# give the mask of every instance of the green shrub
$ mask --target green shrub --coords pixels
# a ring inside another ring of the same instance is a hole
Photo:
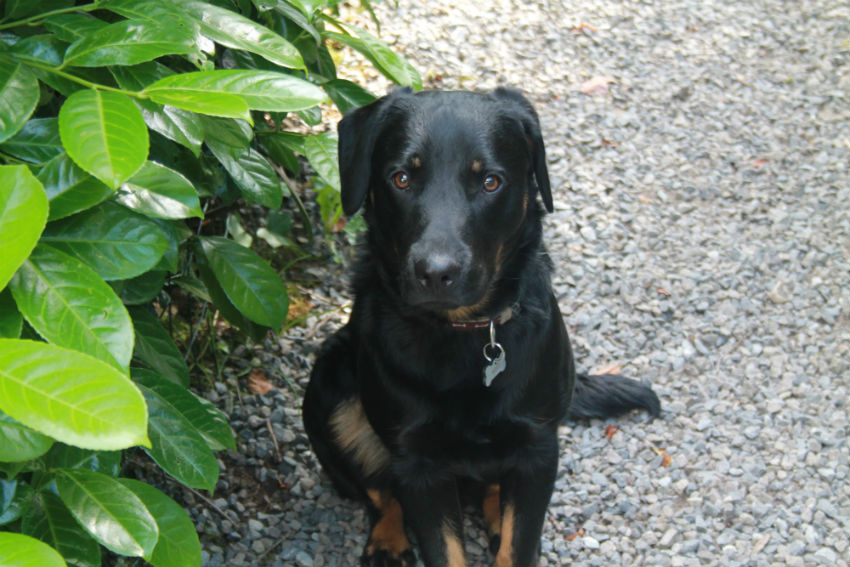
[[[337,21],[333,1],[281,0],[186,1],[156,0],[6,0],[0,18],[0,528],[0,564],[101,564],[101,545],[118,554],[142,558],[156,566],[200,565],[200,544],[188,514],[158,489],[120,476],[125,449],[138,446],[169,475],[186,486],[213,491],[220,471],[214,452],[236,446],[225,415],[189,389],[190,374],[182,353],[152,307],[177,290],[212,304],[234,326],[258,339],[284,325],[288,302],[285,284],[264,259],[238,242],[239,224],[208,211],[228,211],[246,201],[271,209],[264,237],[287,244],[291,215],[280,209],[286,188],[299,203],[290,183],[280,183],[283,170],[298,173],[300,155],[312,165],[325,224],[333,225],[339,217],[336,139],[332,133],[309,135],[285,131],[282,122],[287,113],[297,113],[307,124],[320,124],[323,103],[333,103],[342,111],[374,99],[367,90],[338,77],[329,43],[357,49],[391,80],[419,88],[422,82],[412,67],[369,33]]]

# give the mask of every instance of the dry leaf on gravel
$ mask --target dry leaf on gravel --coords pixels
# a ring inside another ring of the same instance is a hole
[[[622,372],[622,365],[614,363],[600,367],[593,371],[591,374],[596,375],[620,375]]]
[[[581,527],[578,531],[572,534],[567,535],[564,539],[568,541],[572,541],[579,537],[585,536],[586,531],[582,528]]]
[[[251,393],[257,395],[265,395],[275,387],[267,379],[265,374],[262,370],[256,369],[250,372],[250,374],[247,380],[247,386]]]
[[[652,445],[652,450],[657,454],[662,456],[662,460],[661,465],[664,467],[669,467],[672,461],[671,456],[666,452],[666,448],[657,448]]]
[[[580,91],[584,94],[591,96],[593,95],[609,93],[609,85],[616,82],[615,78],[608,76],[596,76],[582,83]]]
[[[605,434],[608,441],[612,441],[611,440],[615,433],[620,430],[619,429],[618,427],[611,424],[608,424],[605,429]]]
[[[571,28],[571,31],[575,33],[586,31],[593,33],[597,32],[597,28],[585,22],[580,22],[578,26]]]

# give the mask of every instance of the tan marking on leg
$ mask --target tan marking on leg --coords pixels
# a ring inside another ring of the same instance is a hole
[[[368,490],[367,493],[369,497],[379,510],[380,517],[371,532],[366,550],[368,555],[373,555],[378,551],[386,551],[395,559],[399,558],[402,553],[410,549],[411,545],[404,531],[403,514],[400,503],[393,497],[384,495],[376,490]]]
[[[443,526],[442,533],[445,544],[446,553],[447,567],[465,567],[466,561],[462,542],[457,535],[455,531],[450,524],[446,523]]]
[[[495,562],[495,567],[508,567],[513,565],[513,541],[515,512],[513,504],[508,503],[505,507],[501,521],[501,538],[500,545]]]
[[[377,490],[373,489],[368,489],[367,494],[369,498],[372,502],[375,507],[380,511],[383,507],[383,500],[381,492]]]
[[[498,484],[493,484],[487,487],[482,506],[485,521],[489,536],[492,537],[500,534],[501,528],[500,495],[500,488]]]
[[[340,403],[329,418],[329,424],[338,446],[345,451],[352,451],[354,459],[362,468],[365,475],[371,475],[386,467],[390,458],[388,450],[372,428],[366,417],[360,399],[352,398]]]

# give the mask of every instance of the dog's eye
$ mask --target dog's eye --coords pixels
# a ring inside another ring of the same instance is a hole
[[[408,173],[403,171],[399,171],[392,176],[392,180],[394,185],[399,189],[404,190],[410,187],[410,178]]]
[[[500,188],[502,181],[498,176],[494,175],[489,175],[485,177],[483,185],[484,190],[488,192],[494,192]]]

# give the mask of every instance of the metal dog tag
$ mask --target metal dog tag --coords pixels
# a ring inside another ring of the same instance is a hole
[[[484,376],[483,381],[485,386],[489,387],[494,379],[506,369],[506,360],[505,351],[501,344],[496,342],[495,331],[495,323],[492,319],[489,326],[490,336],[490,342],[484,345],[483,350],[483,354],[488,363],[484,368]],[[488,347],[492,353],[492,351],[497,349],[498,353],[493,357],[488,354]]]
[[[484,375],[483,382],[486,387],[490,387],[494,379],[506,369],[506,358],[504,348],[498,343],[494,343],[493,345],[489,344],[485,345],[484,350],[484,355],[488,362],[488,363],[484,368]],[[487,354],[488,350],[491,346],[499,351],[495,358],[491,357]]]

